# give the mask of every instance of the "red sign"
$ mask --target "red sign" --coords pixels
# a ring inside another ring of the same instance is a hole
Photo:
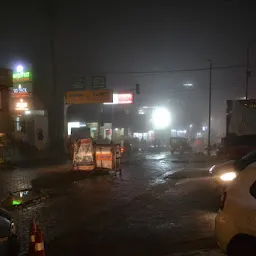
[[[12,92],[11,95],[12,98],[17,98],[28,97],[30,94],[27,92],[21,92],[15,93],[17,92]]]
[[[115,94],[114,92],[113,97],[113,103],[103,103],[106,104],[133,104],[133,95],[134,97],[133,93],[125,93]]]
[[[133,102],[133,94],[131,93],[126,93],[124,94],[117,94],[117,104],[132,104]],[[115,104],[114,100],[113,98],[113,104],[114,102]],[[112,97],[114,98],[116,97]]]

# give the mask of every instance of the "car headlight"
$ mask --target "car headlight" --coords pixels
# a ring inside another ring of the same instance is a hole
[[[220,179],[223,181],[231,181],[236,178],[237,174],[236,172],[229,172],[227,173],[226,173],[220,176]]]

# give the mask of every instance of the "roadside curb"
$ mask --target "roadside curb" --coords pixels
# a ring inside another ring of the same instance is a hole
[[[227,254],[224,254],[224,253],[219,250],[221,249],[207,249],[205,250],[201,250],[193,251],[185,253],[177,253],[166,255],[167,256],[223,256]]]

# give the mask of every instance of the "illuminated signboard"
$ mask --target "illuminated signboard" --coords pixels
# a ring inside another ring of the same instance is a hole
[[[32,81],[32,75],[30,71],[25,71],[27,72],[14,72],[13,75],[13,83],[17,83],[26,82]]]
[[[12,92],[12,95],[10,96],[15,97],[27,97],[29,96],[29,92],[28,92],[27,88],[14,88]]]
[[[103,103],[106,104],[133,104],[133,93],[122,93],[120,94],[113,94],[113,103]]]
[[[15,110],[22,111],[28,110],[28,103],[23,101],[23,99],[20,99],[20,101],[16,103],[16,105]]]
[[[66,104],[85,104],[96,103],[113,102],[113,92],[112,90],[108,90],[104,90],[83,91],[68,91],[66,94]]]

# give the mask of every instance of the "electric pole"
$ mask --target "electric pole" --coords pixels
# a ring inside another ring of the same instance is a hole
[[[211,145],[211,110],[212,94],[212,60],[209,60],[210,65],[209,66],[209,103],[208,120],[208,157],[210,157],[210,155],[211,149],[210,151]]]
[[[48,115],[49,119],[49,136],[52,149],[56,149],[60,151],[64,149],[63,137],[64,125],[63,126],[64,120],[64,109],[63,98],[60,91],[58,87],[56,53],[56,28],[57,12],[56,3],[54,2],[47,5],[48,20],[49,30],[49,36],[50,58],[50,62],[52,83],[49,106],[49,111]]]
[[[250,54],[250,43],[249,43],[246,50],[246,79],[245,94],[245,98],[247,101],[248,97],[248,87],[250,74],[250,70],[248,69],[250,69],[249,64],[250,60],[249,62]]]

